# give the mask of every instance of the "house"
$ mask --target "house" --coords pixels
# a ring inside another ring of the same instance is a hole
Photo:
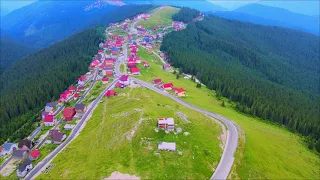
[[[46,107],[51,107],[53,110],[55,108],[57,104],[54,102],[48,102],[47,104],[46,102]]]
[[[47,126],[54,126],[55,122],[55,120],[54,115],[46,115],[44,119],[44,125]]]
[[[147,53],[152,53],[154,51],[151,49],[146,50],[149,52]]]
[[[136,67],[136,62],[135,61],[131,61],[129,60],[127,64],[129,68]]]
[[[169,64],[164,64],[163,66],[163,70],[168,71],[172,70],[171,69],[171,65]]]
[[[172,90],[173,86],[174,87],[172,83],[170,82],[171,83],[163,84],[162,88],[166,90]]]
[[[95,68],[100,64],[99,60],[93,60],[90,65],[90,67],[91,69]]]
[[[17,148],[16,144],[12,143],[4,143],[1,147],[0,156],[4,156],[13,153],[11,152]]]
[[[164,130],[173,131],[174,129],[175,124],[174,123],[174,119],[172,118],[158,118],[158,128]]]
[[[78,79],[78,84],[79,86],[83,86],[85,83],[86,77],[84,74],[82,77],[81,75]]]
[[[56,144],[60,144],[66,137],[66,135],[58,130],[54,129],[55,130],[50,130],[49,132],[49,136],[55,145]]]
[[[40,156],[40,151],[36,149],[34,150],[32,150],[29,154],[29,159],[33,161],[38,159]]]
[[[79,92],[85,91],[84,86],[80,86],[77,88]]]
[[[21,178],[25,177],[28,172],[33,168],[32,163],[32,161],[30,159],[26,159],[23,163],[19,164],[18,169],[16,171],[17,176]]]
[[[74,128],[76,126],[73,124],[65,124],[64,126],[64,130],[70,130]]]
[[[85,104],[77,104],[76,103],[75,108],[76,113],[84,113],[86,111],[86,107]]]
[[[52,114],[53,110],[53,107],[47,106],[45,106],[45,112],[51,112]]]
[[[32,144],[31,140],[25,139],[21,140],[20,140],[18,144],[18,148],[22,150],[27,150],[28,152],[31,148],[32,150]]]
[[[75,101],[76,100],[79,98],[79,94],[77,93],[75,93],[73,97]]]
[[[75,108],[69,107],[67,108],[65,108],[63,112],[64,119],[67,121],[71,121],[76,113]]]
[[[98,50],[98,54],[102,54],[103,52],[103,50]]]
[[[110,78],[102,78],[102,83],[104,84],[108,83],[109,79]]]
[[[125,86],[125,85],[118,82],[117,82],[115,86],[117,88],[124,88]]]
[[[140,75],[140,69],[138,68],[130,68],[130,71],[132,75]]]
[[[117,47],[111,47],[110,50],[111,50],[111,54],[114,55],[118,55],[119,53],[119,48]]]
[[[113,68],[111,67],[104,67],[102,70],[102,74],[105,76],[107,76],[111,74],[112,77],[113,72]]]
[[[105,96],[109,97],[113,96],[117,96],[117,93],[113,90],[108,90],[105,94]]]
[[[137,63],[141,63],[141,58],[137,57],[134,57],[134,61]]]
[[[174,90],[176,95],[180,97],[183,96],[185,96],[185,92],[183,88],[176,88],[172,89]]]
[[[49,112],[43,111],[41,114],[41,119],[44,120],[45,116],[51,114]]]
[[[144,67],[149,68],[150,66],[148,62],[146,61],[144,61],[143,64]]]
[[[72,93],[76,91],[77,90],[75,86],[71,86],[68,88],[68,92],[69,91]]]
[[[105,59],[103,64],[106,65],[111,65],[112,66],[114,64],[115,60],[114,58],[107,58],[106,61]]]
[[[176,143],[172,142],[160,142],[158,145],[158,150],[165,150],[172,151],[176,151]]]
[[[124,85],[129,85],[129,76],[127,75],[122,75],[119,79],[119,83],[123,84]]]
[[[160,85],[162,84],[162,80],[159,78],[153,80],[153,84]]]
[[[14,159],[21,160],[27,157],[27,151],[25,150],[18,150],[14,149],[12,153],[12,156]]]

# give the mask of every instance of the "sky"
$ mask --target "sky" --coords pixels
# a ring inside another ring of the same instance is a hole
[[[36,1],[34,0],[0,0],[1,6],[0,5],[1,9],[0,8],[1,12],[1,16],[6,14],[14,10],[22,7],[32,3]]]

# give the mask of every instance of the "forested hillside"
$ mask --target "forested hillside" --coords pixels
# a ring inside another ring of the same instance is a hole
[[[46,102],[59,97],[59,94],[65,90],[68,86],[76,81],[78,76],[87,72],[88,66],[93,54],[97,51],[98,45],[102,40],[103,30],[91,29],[73,36],[68,39],[40,51],[34,54],[26,56],[17,63],[13,65],[11,69],[3,73],[1,77],[0,122],[0,144],[8,138],[16,139],[17,138],[22,138],[32,131],[31,125],[37,120],[38,112],[42,109]],[[20,130],[16,132],[19,128]]]
[[[8,68],[18,59],[29,53],[30,53],[35,50],[34,49],[14,39],[8,34],[5,32],[1,30],[1,36],[0,41],[1,39],[0,54],[1,61],[0,64],[0,74]]]
[[[181,21],[185,23],[193,22],[192,21],[193,19],[197,17],[198,17],[200,12],[196,10],[190,8],[184,7],[182,8],[181,8],[180,12],[173,15],[172,18],[175,21]]]
[[[197,76],[207,87],[216,91],[218,96],[223,96],[236,103],[236,107],[239,111],[256,116],[283,125],[292,130],[300,133],[313,139],[310,143],[310,148],[318,141],[317,146],[320,151],[319,88],[319,72],[320,68],[319,55],[319,37],[317,36],[288,29],[264,26],[224,19],[212,16],[208,16],[202,21],[190,24],[185,30],[170,33],[164,38],[161,50],[167,53],[174,65],[186,73],[190,73]]]

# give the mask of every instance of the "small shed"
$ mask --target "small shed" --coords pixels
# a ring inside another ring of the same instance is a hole
[[[158,150],[165,150],[172,151],[176,151],[176,143],[174,142],[162,142],[158,143]]]

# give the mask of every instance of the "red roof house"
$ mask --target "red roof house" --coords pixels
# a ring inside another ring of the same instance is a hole
[[[166,83],[168,84],[163,84],[163,88],[166,90],[172,90],[173,86],[174,87],[172,83]]]
[[[90,68],[96,68],[99,64],[100,62],[97,60],[93,60],[90,65]]]
[[[162,80],[159,78],[155,79],[153,81],[154,84],[162,84]]]
[[[76,89],[78,89],[78,91],[84,91],[84,86],[80,86]]]
[[[144,61],[143,64],[143,66],[147,68],[150,67],[149,63],[146,61]]]
[[[79,98],[79,94],[77,93],[75,93],[73,97],[74,97],[74,101],[75,100]]]
[[[104,84],[108,83],[109,79],[110,78],[102,78],[102,83]]]
[[[125,86],[123,84],[118,82],[119,83],[116,83],[115,87],[118,88],[123,88]]]
[[[129,83],[129,76],[127,75],[122,75],[119,79],[119,83],[120,83],[124,85],[128,85]]]
[[[136,62],[134,61],[130,61],[129,59],[128,63],[128,67],[136,67]]]
[[[64,94],[60,94],[60,98],[59,101],[62,102],[66,101],[68,98],[68,94],[62,93]]]
[[[117,93],[113,90],[108,90],[105,94],[105,96],[109,97],[113,96],[117,96]]]
[[[104,52],[102,50],[98,50],[98,54],[102,54]]]
[[[40,151],[36,149],[34,150],[32,150],[29,155],[29,159],[31,160],[35,160],[39,158],[40,156]]]
[[[138,68],[130,68],[130,71],[132,75],[140,75],[140,69]]]
[[[54,126],[55,120],[54,115],[51,115],[49,114],[45,116],[44,119],[44,125],[47,126]]]
[[[68,91],[74,92],[75,90],[76,92],[76,87],[74,86],[70,86],[68,89]]]
[[[71,121],[76,113],[75,108],[69,107],[70,108],[65,108],[63,112],[64,119],[67,121]]]
[[[185,96],[185,92],[183,88],[174,88],[175,94],[178,96]]]

